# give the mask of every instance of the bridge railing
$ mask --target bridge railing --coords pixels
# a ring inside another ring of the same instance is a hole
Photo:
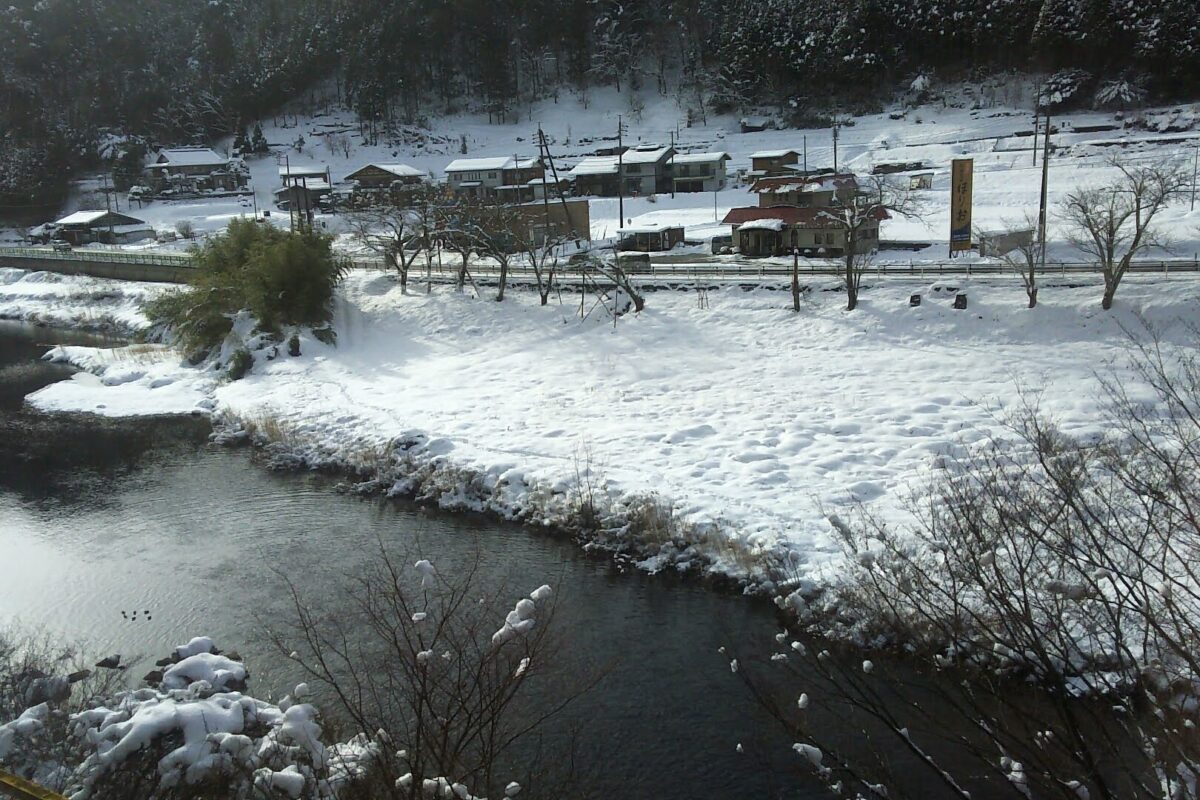
[[[59,251],[48,248],[26,247],[0,247],[0,258],[29,258],[58,261],[79,261],[117,263],[179,267],[192,267],[194,262],[190,255],[129,251],[121,251],[94,249],[83,249],[67,251]]]

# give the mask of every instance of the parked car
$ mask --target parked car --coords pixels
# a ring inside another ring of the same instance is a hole
[[[72,252],[72,246],[69,242],[61,240],[56,240],[51,243],[53,251],[58,252]]]

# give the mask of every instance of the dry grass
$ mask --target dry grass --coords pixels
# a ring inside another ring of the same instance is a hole
[[[293,425],[284,420],[279,416],[268,411],[261,411],[248,415],[232,413],[227,413],[226,418],[228,422],[244,430],[254,442],[263,444],[278,443],[293,447],[299,446],[301,442],[300,437]]]

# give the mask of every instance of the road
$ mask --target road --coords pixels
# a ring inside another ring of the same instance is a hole
[[[66,252],[43,248],[0,248],[0,266],[133,280],[183,283],[193,262],[189,255],[131,251],[83,249]],[[682,254],[650,255],[649,264],[629,259],[626,270],[639,278],[684,283],[696,280],[739,283],[790,278],[792,266],[785,260]],[[867,273],[876,276],[958,276],[1015,274],[1008,265],[970,258],[933,261],[890,259],[884,253]],[[1155,259],[1138,261],[1130,266],[1130,273],[1200,273],[1200,262],[1196,259]],[[1042,275],[1100,274],[1096,264],[1083,262],[1053,262],[1038,270]],[[837,261],[801,259],[800,266],[801,275],[830,276],[840,274]],[[509,266],[509,277],[512,283],[533,283],[536,277],[530,268],[516,264]],[[499,268],[495,263],[475,262],[469,267],[475,278],[498,278]],[[457,273],[458,265],[444,261],[435,263],[430,271],[435,278],[447,280]],[[558,275],[565,280],[581,277],[584,267],[579,263],[563,263],[558,266]],[[383,269],[381,260],[357,258],[351,259],[356,267]],[[412,271],[414,278],[427,275],[426,265],[417,263]]]

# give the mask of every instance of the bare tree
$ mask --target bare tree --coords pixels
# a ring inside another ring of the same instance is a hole
[[[793,695],[785,704],[744,662],[738,671],[764,706],[793,733],[808,764],[829,782],[843,780],[867,797],[929,796],[905,781],[920,772],[959,798],[986,782],[997,796],[1062,798],[1196,798],[1200,752],[1193,717],[1200,700],[1200,413],[1200,358],[1169,356],[1155,343],[1135,346],[1136,370],[1157,395],[1156,405],[1127,395],[1119,379],[1106,380],[1105,438],[1087,442],[1063,434],[1030,403],[1011,420],[1009,436],[945,461],[926,500],[913,507],[915,525],[901,531],[868,518],[855,523],[830,518],[850,564],[847,577],[814,605],[795,595],[779,602],[806,611],[813,630],[836,630],[859,641],[897,641],[908,655],[901,663],[882,655],[877,664],[856,654],[795,644],[763,666],[783,670]],[[841,751],[813,714],[823,700],[845,720],[849,710],[872,721],[871,729],[911,755],[895,768]],[[821,613],[817,608],[854,609],[856,617]],[[914,689],[919,674],[941,677]]]
[[[878,176],[857,180],[858,188],[839,204],[821,210],[817,216],[828,227],[840,233],[843,243],[841,278],[847,293],[847,310],[854,310],[857,306],[862,279],[878,247],[878,241],[871,237],[879,222],[895,214],[906,217],[919,217],[921,209],[918,196],[905,184]]]
[[[524,229],[518,234],[517,245],[524,255],[526,262],[533,271],[541,305],[545,306],[554,287],[560,249],[570,240],[569,236],[548,232],[540,235],[528,229]]]
[[[1028,300],[1028,308],[1036,307],[1038,294],[1037,271],[1042,261],[1042,249],[1033,232],[1037,230],[1037,220],[1026,214],[1024,226],[1012,227],[993,236],[995,240],[1007,242],[1012,247],[1008,251],[998,254],[1002,261],[1020,277]],[[983,236],[977,233],[977,238],[982,242]]]
[[[496,300],[502,303],[507,286],[510,261],[518,254],[517,240],[520,230],[526,222],[520,211],[512,206],[498,204],[481,208],[476,216],[476,230],[475,237],[479,254],[495,261],[499,267],[499,276]]]
[[[355,576],[346,600],[326,615],[314,610],[297,586],[289,584],[295,614],[286,629],[270,633],[273,644],[333,697],[333,703],[359,731],[378,731],[376,738],[387,743],[373,768],[369,797],[414,800],[427,796],[424,782],[444,775],[467,786],[478,796],[505,797],[517,746],[531,746],[540,729],[598,682],[603,674],[566,676],[556,668],[561,633],[555,623],[555,591],[546,584],[523,596],[510,596],[503,588],[490,595],[481,587],[479,551],[464,565],[443,571],[426,560],[391,555],[382,545],[365,574]],[[560,796],[562,775],[541,775],[547,785],[524,786],[522,796]],[[539,700],[535,709],[529,701],[535,695]]]
[[[1187,186],[1187,178],[1179,167],[1171,164],[1163,165],[1135,166],[1113,159],[1110,163],[1120,174],[1113,182],[1105,186],[1077,189],[1069,194],[1060,208],[1060,215],[1067,224],[1069,241],[1096,261],[1102,272],[1105,285],[1101,308],[1111,309],[1116,292],[1134,258],[1148,248],[1169,246],[1169,242],[1155,224],[1155,218]]]
[[[629,297],[635,314],[641,312],[645,306],[645,298],[633,283],[620,260],[619,253],[614,250],[612,259],[588,256],[583,263],[584,270],[590,270],[596,275],[605,279]]]
[[[457,254],[461,258],[456,280],[456,287],[459,292],[463,291],[466,282],[470,277],[469,264],[471,256],[479,252],[480,246],[480,221],[485,212],[483,203],[477,199],[462,196],[437,208],[439,236],[445,248]]]
[[[374,207],[353,213],[350,218],[350,225],[355,238],[370,250],[382,256],[388,268],[396,270],[399,274],[402,291],[407,292],[409,270],[421,253],[429,249],[434,222],[433,199],[428,191],[420,189],[405,193],[402,205]]]

